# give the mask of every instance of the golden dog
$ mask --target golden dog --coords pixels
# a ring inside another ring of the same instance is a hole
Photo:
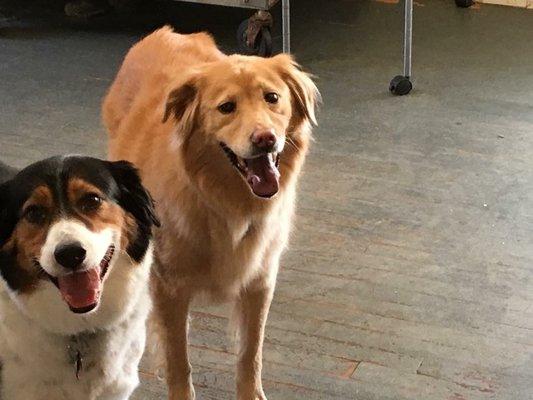
[[[198,294],[207,294],[213,301],[235,301],[240,347],[237,374],[237,397],[241,400],[265,400],[261,379],[264,329],[275,285],[280,256],[288,240],[294,208],[296,183],[310,142],[311,124],[315,122],[315,108],[319,93],[314,83],[287,54],[268,59],[220,53],[210,35],[203,33],[182,36],[165,27],[148,36],[130,50],[103,104],[103,118],[110,135],[110,159],[127,159],[139,167],[144,181],[156,200],[162,227],[156,234],[156,265],[152,280],[152,291],[156,318],[165,349],[170,400],[189,400],[195,398],[187,349],[188,314],[190,302]]]

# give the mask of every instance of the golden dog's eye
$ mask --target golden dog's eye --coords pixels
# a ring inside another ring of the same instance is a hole
[[[82,212],[86,213],[93,212],[99,209],[103,201],[101,197],[96,194],[92,193],[91,193],[82,197],[79,201],[78,205]]]
[[[271,92],[264,95],[264,97],[265,101],[272,104],[276,104],[279,100],[279,96],[277,93]]]
[[[48,215],[47,211],[44,207],[38,206],[30,206],[25,210],[24,217],[24,218],[29,222],[36,225],[40,225],[44,224],[47,220],[48,219]]]
[[[236,103],[234,102],[226,102],[218,106],[218,110],[223,114],[229,114],[234,112],[236,108]]]

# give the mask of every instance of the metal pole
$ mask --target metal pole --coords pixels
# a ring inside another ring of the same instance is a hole
[[[282,0],[282,9],[283,31],[283,53],[290,53],[290,0]]]
[[[405,20],[404,43],[404,76],[410,79],[411,75],[412,47],[412,28],[413,6],[413,0],[405,0]]]

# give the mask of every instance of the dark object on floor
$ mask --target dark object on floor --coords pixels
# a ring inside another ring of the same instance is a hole
[[[394,94],[399,95],[405,95],[409,93],[412,89],[413,86],[409,78],[409,77],[404,76],[400,75],[396,75],[391,81],[389,86],[389,90]]]
[[[78,19],[89,19],[106,13],[111,9],[107,1],[95,0],[76,0],[67,3],[64,9],[66,16],[71,18]]]
[[[17,170],[7,165],[1,161],[0,162],[0,184],[8,180],[14,176],[17,172]]]
[[[474,3],[474,1],[472,0],[455,0],[456,5],[459,7],[463,8],[467,8],[473,5]]]
[[[272,41],[271,30],[273,23],[272,15],[268,12],[264,11],[259,11],[248,19],[244,20],[239,26],[237,32],[237,39],[239,52],[245,55],[257,55],[265,57],[270,57],[272,54]]]

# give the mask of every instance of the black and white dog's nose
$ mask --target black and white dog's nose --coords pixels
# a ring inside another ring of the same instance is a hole
[[[86,251],[79,242],[75,242],[58,246],[54,252],[54,256],[57,262],[62,266],[68,269],[76,270],[81,267],[86,256]]]

